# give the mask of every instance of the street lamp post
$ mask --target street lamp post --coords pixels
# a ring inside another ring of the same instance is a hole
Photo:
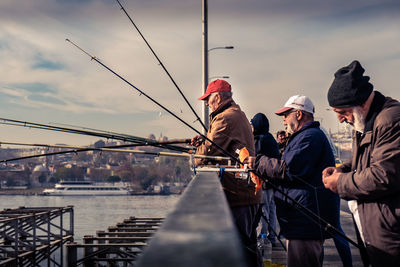
[[[223,78],[228,80],[229,76],[214,76],[210,78],[208,76],[209,71],[208,70],[209,61],[208,58],[208,53],[211,51],[219,49],[234,49],[234,47],[232,46],[223,46],[215,47],[205,50],[204,48],[207,47],[208,49],[208,44],[204,44],[204,39],[208,38],[204,38],[205,34],[204,30],[203,32],[203,82],[202,94],[204,94],[208,85],[209,81],[213,78]],[[204,102],[202,106],[202,111],[203,121],[207,129],[209,127],[208,112],[209,112],[205,102]]]
[[[206,91],[209,82],[208,71],[208,52],[218,49],[234,49],[234,46],[226,46],[214,47],[208,50],[208,7],[207,0],[202,0],[202,65],[203,69],[202,78],[202,96]],[[202,119],[207,129],[209,127],[208,108],[206,105],[205,101],[203,101],[202,106]],[[203,128],[203,134],[205,135],[207,134],[207,130]]]
[[[205,92],[208,84],[208,9],[207,0],[203,0],[202,3],[202,62],[203,66],[202,85],[202,96]],[[204,135],[208,134],[207,133],[207,130],[209,127],[208,111],[208,107],[206,105],[205,101],[202,101],[202,118],[203,122],[206,127],[207,128],[202,130]]]

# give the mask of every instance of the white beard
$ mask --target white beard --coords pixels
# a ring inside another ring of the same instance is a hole
[[[354,107],[353,112],[354,122],[353,126],[355,130],[359,132],[364,133],[365,125],[365,117],[362,111],[359,107]]]
[[[293,134],[297,128],[298,124],[296,126],[295,123],[291,122],[289,122],[286,126],[286,130],[289,134]]]

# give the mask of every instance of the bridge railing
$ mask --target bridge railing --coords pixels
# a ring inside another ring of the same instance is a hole
[[[193,179],[177,204],[174,211],[168,216],[162,226],[154,236],[149,245],[139,257],[137,264],[138,267],[152,266],[176,267],[183,266],[189,266],[193,267],[202,266],[210,267],[215,266],[221,267],[228,266],[233,267],[246,266],[243,249],[240,244],[239,237],[233,222],[229,207],[227,202],[218,177],[216,173],[198,173],[194,179]]]

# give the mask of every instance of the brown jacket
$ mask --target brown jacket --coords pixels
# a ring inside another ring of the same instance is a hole
[[[247,148],[251,156],[255,156],[254,141],[250,124],[244,113],[236,103],[231,99],[223,101],[217,109],[210,114],[210,126],[208,130],[207,137],[232,155],[237,156],[236,149]],[[229,203],[231,207],[238,206],[257,204],[261,203],[261,190],[255,195],[255,185],[251,182],[248,184],[247,180],[237,179],[230,173],[225,172],[222,178],[222,185]],[[207,141],[197,148],[196,154],[205,155],[212,155],[227,156],[215,146]],[[209,163],[209,161],[199,159],[194,162],[198,165]]]
[[[375,96],[366,119],[366,124],[364,134],[356,134],[353,145],[353,156],[351,164],[343,165],[342,169],[345,173],[340,175],[338,182],[338,192],[341,197],[348,200],[357,200],[362,230],[369,259],[373,266],[398,266],[400,262],[400,103],[375,91]]]

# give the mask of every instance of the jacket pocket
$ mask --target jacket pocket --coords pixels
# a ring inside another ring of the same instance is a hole
[[[372,138],[372,132],[370,131],[368,131],[362,139],[360,143],[360,147],[362,147],[362,146],[371,144]]]
[[[379,204],[379,208],[382,216],[382,221],[384,228],[390,231],[391,232],[399,233],[400,231],[400,207],[391,207],[391,205],[386,203],[377,203]]]

